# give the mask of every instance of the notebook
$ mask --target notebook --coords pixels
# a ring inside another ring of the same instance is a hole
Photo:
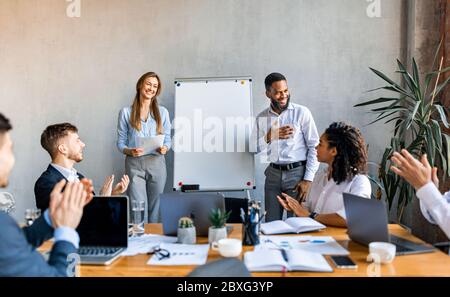
[[[322,254],[293,249],[289,250],[275,249],[259,249],[257,250],[244,253],[244,263],[250,271],[300,271],[323,272],[332,272],[333,270]],[[284,257],[282,251],[284,251],[285,255]]]
[[[258,249],[271,249],[275,248],[294,249],[299,249],[304,251],[318,253],[324,255],[349,255],[349,252],[342,246],[331,236],[287,235],[260,235],[260,245],[255,246],[255,250]]]
[[[273,234],[296,233],[300,233],[305,232],[314,231],[326,228],[326,226],[308,217],[291,217],[284,221],[278,220],[267,223],[261,224],[261,230],[263,233],[268,235]]]

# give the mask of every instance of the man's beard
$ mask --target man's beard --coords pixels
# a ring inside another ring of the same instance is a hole
[[[3,180],[5,181],[0,180],[0,188],[6,188],[9,184],[9,180],[7,179]]]
[[[276,100],[270,99],[271,101],[271,105],[273,110],[282,112],[288,108],[290,101],[290,96],[289,94],[285,105],[286,106],[281,106],[279,102]]]
[[[68,157],[68,159],[72,160],[78,163],[82,161],[83,159],[82,154],[80,158],[80,154],[70,154]]]

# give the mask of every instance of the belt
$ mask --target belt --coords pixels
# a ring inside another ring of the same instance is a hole
[[[300,166],[305,166],[307,162],[305,161],[299,161],[297,162],[296,162],[288,164],[281,164],[283,165],[278,164],[270,163],[270,166],[273,168],[284,171],[286,170],[290,170],[296,168]]]

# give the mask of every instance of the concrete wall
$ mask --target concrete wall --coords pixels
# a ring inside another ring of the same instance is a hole
[[[364,0],[286,0],[280,1],[258,0],[81,0],[81,18],[69,18],[66,14],[66,0],[0,0],[0,111],[12,119],[14,126],[13,136],[17,161],[7,190],[15,194],[19,203],[14,216],[22,221],[25,208],[34,207],[33,184],[49,162],[49,157],[39,144],[40,133],[49,124],[68,121],[78,125],[82,140],[86,143],[85,160],[76,166],[78,170],[93,179],[97,190],[107,174],[114,173],[118,176],[124,172],[124,157],[115,149],[117,115],[120,108],[131,103],[136,81],[142,73],[153,69],[161,75],[164,87],[160,101],[173,116],[174,102],[173,78],[179,77],[251,75],[254,79],[254,114],[267,106],[268,102],[264,95],[263,79],[271,71],[283,72],[288,79],[293,101],[308,106],[314,115],[319,130],[323,131],[331,121],[345,120],[361,128],[370,146],[370,158],[377,162],[390,134],[390,130],[382,125],[365,127],[372,117],[363,110],[351,107],[368,96],[364,91],[378,86],[382,83],[368,69],[369,65],[392,74],[396,57],[402,56],[403,20],[404,0],[381,0],[381,17],[369,18],[365,11],[371,3]],[[262,199],[263,166],[258,165],[256,198]],[[171,189],[173,153],[168,154],[168,181],[165,189]]]

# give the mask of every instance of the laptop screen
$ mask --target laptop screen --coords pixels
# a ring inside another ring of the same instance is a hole
[[[117,247],[127,247],[128,237],[128,198],[124,196],[104,197],[99,197],[95,196],[91,202],[85,206],[82,219],[77,229],[80,237],[80,246],[94,246]]]
[[[173,193],[160,194],[161,200],[160,205],[161,217],[163,225],[163,232],[167,235],[177,235],[178,222],[181,217],[190,217],[193,219],[196,230],[198,236],[208,236],[208,229],[211,224],[209,218],[212,209],[216,209],[219,208],[223,210],[225,209],[225,205],[223,196],[219,194],[207,193],[185,193],[173,192]]]

